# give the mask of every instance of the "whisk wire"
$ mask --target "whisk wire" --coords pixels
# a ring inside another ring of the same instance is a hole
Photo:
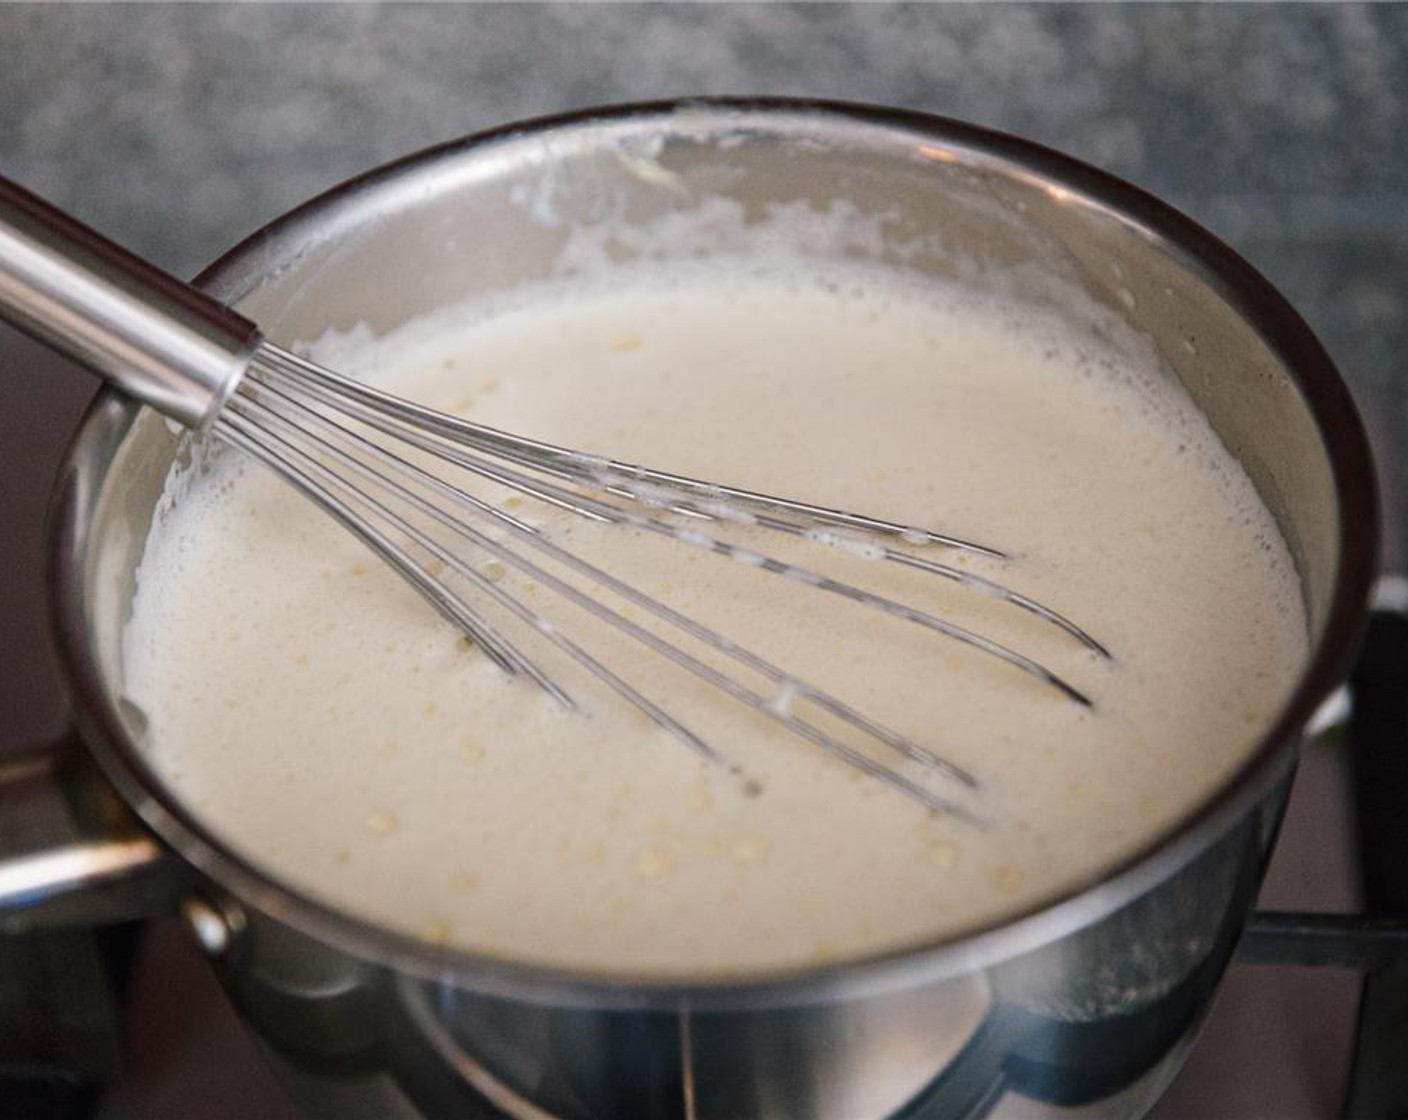
[[[1059,613],[1001,584],[937,561],[836,533],[857,530],[916,543],[932,542],[995,558],[1005,554],[968,541],[844,511],[716,485],[534,441],[442,414],[378,391],[266,343],[217,420],[214,430],[278,471],[371,545],[424,597],[507,672],[522,674],[568,708],[578,707],[567,691],[465,599],[388,534],[409,542],[553,644],[691,750],[741,776],[741,768],[555,626],[390,504],[415,512],[722,692],[859,771],[938,812],[982,825],[974,812],[794,713],[794,703],[812,704],[871,740],[972,790],[979,782],[966,770],[564,548],[519,517],[409,460],[370,436],[373,432],[526,497],[595,521],[637,528],[803,583],[947,636],[1014,666],[1086,707],[1090,698],[1036,660],[976,632],[830,576],[754,551],[695,528],[663,520],[662,512],[704,523],[752,526],[931,573],[1030,612],[1106,658],[1106,648]],[[681,634],[771,682],[777,691],[769,696],[629,618],[600,598],[604,592],[636,605]],[[536,550],[547,560],[591,582],[597,592],[589,593],[510,546],[511,540]],[[448,504],[502,530],[502,536],[488,534],[446,509]],[[642,513],[603,499],[603,495],[646,507]]]
[[[860,770],[937,810],[967,818],[972,814],[950,799],[939,796],[794,715],[788,707],[745,686],[684,650],[630,621],[579,589],[405,488],[395,477],[408,477],[477,514],[492,518],[529,543],[569,567],[638,604],[702,642],[768,677],[793,698],[812,702],[891,747],[972,787],[978,783],[970,774],[851,709],[841,701],[728,641],[708,628],[553,544],[524,522],[361,437],[263,381],[260,388],[303,413],[296,422],[267,409],[243,392],[233,408],[249,407],[261,411],[264,426],[289,425],[344,468],[391,493],[441,525],[663,655],[701,679]],[[581,662],[667,730],[710,759],[724,761],[718,752],[628,685],[589,654],[562,637],[552,625],[495,586],[486,587],[490,594]],[[310,431],[310,425],[336,434],[390,469],[390,476]],[[400,516],[354,487],[357,499],[424,543],[426,539]],[[340,477],[300,448],[289,449],[312,472],[336,481]],[[440,557],[484,587],[483,578],[450,553],[437,550]]]
[[[250,438],[249,430],[237,424],[230,425],[265,462],[275,463],[279,474],[327,508],[339,505],[316,480],[320,478],[338,487],[347,497],[370,510],[423,547],[578,662],[696,752],[713,761],[724,761],[715,749],[558,630],[548,619],[527,607],[385,505],[356,488],[303,449],[263,428],[258,434],[275,447]],[[443,523],[465,539],[522,568],[523,563],[491,539],[452,519],[403,487],[305,429],[298,434],[347,469],[353,470]],[[522,671],[563,705],[575,711],[578,706],[568,693],[510,643],[504,642],[508,671]],[[418,590],[428,582],[434,590],[430,597],[432,605],[450,604],[450,621],[468,618],[477,629],[496,634],[480,614],[438,580],[428,578],[413,581]],[[293,422],[243,396],[231,413],[245,406],[262,415],[262,422],[269,426]],[[400,549],[395,568],[403,575],[414,572],[423,577],[427,574]],[[385,455],[409,471],[419,469],[369,444],[361,450]],[[358,528],[371,528],[371,523],[354,515],[353,522]],[[225,416],[217,424],[217,433],[228,435]],[[343,430],[348,439],[359,438]]]
[[[948,534],[861,514],[697,479],[535,440],[449,415],[381,391],[365,383],[348,378],[290,352],[266,343],[262,361],[292,376],[319,383],[345,401],[357,401],[383,416],[397,419],[409,429],[439,434],[445,439],[524,466],[599,489],[612,485],[619,496],[647,502],[650,494],[630,489],[628,482],[668,494],[697,496],[709,501],[791,515],[822,524],[851,528],[879,535],[899,537],[911,543],[940,545],[992,559],[1006,559],[1006,554],[991,547]]]
[[[724,541],[579,494],[575,494],[465,453],[458,447],[459,419],[430,411],[440,442],[430,437],[420,419],[404,420],[400,408],[389,414],[365,401],[368,388],[300,359],[287,371],[309,394],[327,404],[343,408],[372,427],[485,478],[560,508],[600,521],[629,526],[712,551],[727,558],[810,585],[934,631],[1004,661],[1052,687],[1084,707],[1092,707],[1091,699],[1063,678],[1024,654],[949,621],[850,584]],[[958,569],[877,545],[874,558],[897,562],[959,583],[1034,613],[1108,659],[1105,648],[1062,615],[1006,587]],[[795,536],[812,537],[812,531],[779,519],[749,515],[746,523]],[[720,512],[686,505],[675,507],[717,521],[724,520]],[[788,501],[743,491],[758,501],[781,505]],[[350,403],[341,399],[344,387],[355,387]],[[429,411],[392,397],[390,399],[420,413]],[[656,504],[665,505],[669,492],[657,492]],[[835,517],[859,517],[842,511],[825,510]],[[476,434],[495,430],[469,424]],[[592,485],[602,486],[600,479],[592,478]]]

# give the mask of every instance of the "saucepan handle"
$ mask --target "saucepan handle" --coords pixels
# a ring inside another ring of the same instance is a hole
[[[15,934],[116,923],[171,911],[181,877],[179,864],[144,827],[100,772],[74,731],[57,741],[0,754],[0,933]]]

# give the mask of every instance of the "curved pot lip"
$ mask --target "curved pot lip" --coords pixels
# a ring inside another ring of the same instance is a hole
[[[1300,735],[1319,704],[1346,675],[1362,627],[1378,558],[1379,528],[1375,478],[1364,428],[1334,364],[1302,318],[1247,262],[1206,230],[1137,187],[1068,156],[1009,134],[918,112],[841,102],[774,98],[697,98],[596,108],[505,126],[423,150],[357,176],[301,205],[241,242],[202,273],[196,282],[227,298],[238,282],[262,275],[319,229],[319,237],[362,219],[369,200],[393,190],[413,189],[416,174],[454,162],[476,160],[491,145],[577,129],[639,127],[689,114],[721,123],[780,125],[790,117],[879,129],[956,150],[991,166],[1018,167],[1161,242],[1256,328],[1295,380],[1328,450],[1340,512],[1338,570],[1324,630],[1298,683],[1255,749],[1219,790],[1172,827],[1093,880],[991,926],[862,958],[735,979],[631,976],[526,965],[428,944],[347,915],[267,877],[203,827],[158,781],[127,736],[111,704],[84,623],[87,527],[113,455],[139,416],[139,407],[108,390],[98,395],[70,449],[51,513],[49,572],[53,618],[60,658],[76,699],[77,721],[101,767],[145,822],[188,863],[245,904],[332,946],[409,974],[490,994],[569,1005],[640,1007],[737,1007],[814,1002],[963,975],[1035,948],[1103,917],[1186,864],[1255,808],[1291,766]]]

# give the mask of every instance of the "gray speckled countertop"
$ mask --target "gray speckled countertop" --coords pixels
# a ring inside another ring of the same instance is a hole
[[[515,119],[609,102],[698,94],[788,94],[886,103],[961,117],[1053,145],[1139,183],[1216,231],[1279,285],[1327,343],[1368,417],[1389,498],[1388,562],[1402,569],[1408,468],[1408,6],[707,4],[585,5],[84,5],[0,4],[0,170],[171,269],[186,275],[289,206],[370,166],[440,141]],[[1237,968],[1205,1042],[1159,1112],[1161,1119],[1320,1117],[1334,1108],[1354,990],[1341,981],[1295,981]],[[8,656],[0,682],[3,746],[52,731],[60,705],[52,674],[35,651],[41,639],[39,521],[58,452],[91,386],[77,372],[49,362],[37,394],[30,349],[0,330],[0,352],[27,360],[0,362],[0,510],[8,524],[1,612]],[[210,1049],[252,1061],[248,1045],[218,1012],[196,1014],[151,979],[146,1015],[134,1029],[135,1077],[113,1106],[124,1117],[284,1118],[286,1108],[257,1072],[208,1073]],[[1313,841],[1278,857],[1282,904],[1306,905],[1304,883],[1321,874]],[[1342,904],[1340,893],[1312,885],[1310,904]],[[1230,1056],[1248,1036],[1259,1036],[1255,1059]],[[221,1086],[218,1108],[198,1095]]]
[[[186,275],[289,206],[361,170],[427,145],[504,122],[606,102],[699,94],[787,94],[862,100],[928,110],[1015,132],[1070,152],[1140,184],[1209,226],[1266,272],[1306,315],[1338,359],[1386,446],[1408,443],[1408,394],[1397,392],[1408,329],[1402,310],[1408,297],[1408,8],[1390,5],[887,5],[883,4],[87,5],[0,5],[0,169],[173,270]],[[1406,470],[1386,455],[1386,471],[1397,488]]]

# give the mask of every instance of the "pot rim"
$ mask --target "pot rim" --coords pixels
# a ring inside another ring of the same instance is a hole
[[[127,736],[107,694],[85,623],[86,532],[113,457],[142,410],[110,389],[98,394],[68,452],[51,513],[48,578],[59,658],[76,702],[76,721],[98,763],[141,818],[183,859],[247,906],[359,957],[426,979],[444,980],[480,992],[565,1005],[679,1008],[792,1005],[868,994],[966,974],[1050,942],[1102,918],[1181,868],[1255,808],[1292,766],[1302,730],[1348,670],[1364,619],[1378,559],[1379,531],[1376,481],[1363,424],[1330,358],[1298,313],[1244,259],[1189,218],[1121,179],[1025,139],[930,114],[842,102],[777,98],[696,98],[595,108],[504,126],[431,147],[354,177],[285,214],[227,251],[196,279],[200,287],[234,301],[270,269],[367,218],[373,209],[453,164],[470,173],[500,145],[581,131],[644,130],[689,116],[723,125],[785,128],[788,120],[883,131],[956,150],[980,166],[1001,167],[1057,186],[1082,205],[1095,207],[1168,250],[1253,326],[1293,379],[1327,448],[1339,510],[1337,574],[1323,630],[1295,687],[1253,751],[1215,793],[1125,859],[1045,902],[982,928],[846,961],[731,978],[646,977],[529,965],[432,945],[345,914],[267,876],[208,831],[158,780]]]

